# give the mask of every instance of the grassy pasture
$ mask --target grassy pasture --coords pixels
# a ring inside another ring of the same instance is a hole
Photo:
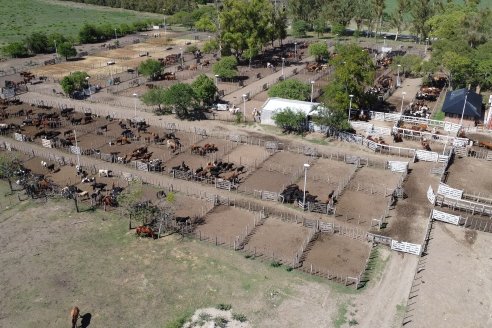
[[[90,23],[95,25],[106,24],[111,24],[118,25],[124,23],[130,23],[148,18],[163,17],[156,14],[137,12],[107,7],[103,7],[79,4],[68,2],[41,0],[0,0],[0,47],[10,42],[21,40],[33,32],[42,31],[48,33],[58,32],[66,36],[76,36],[81,26],[85,23]]]
[[[285,322],[295,323],[307,311],[294,311],[285,309],[301,302],[309,304],[310,312],[326,327],[336,306],[322,306],[324,297],[343,302],[353,295],[353,290],[301,273],[247,258],[242,253],[209,244],[172,235],[157,241],[136,238],[133,231],[128,232],[128,222],[113,212],[75,213],[72,203],[62,200],[36,205],[29,201],[19,203],[5,198],[6,184],[2,182],[0,186],[1,203],[0,228],[5,238],[0,240],[0,286],[0,327],[67,327],[70,306],[79,305],[82,314],[91,313],[91,327],[161,327],[198,308],[214,306],[220,303],[231,304],[234,311],[245,315],[254,327],[286,327]],[[268,322],[274,318],[281,318],[284,322]],[[312,319],[303,318],[307,324]]]

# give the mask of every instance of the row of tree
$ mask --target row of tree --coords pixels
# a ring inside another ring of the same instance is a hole
[[[202,0],[61,0],[63,1],[67,1],[83,3],[103,6],[107,6],[115,8],[120,8],[139,11],[159,13],[164,13],[171,15],[180,11],[190,11],[197,7],[200,4],[205,4],[212,1]]]
[[[92,43],[105,41],[113,38],[122,36],[145,30],[151,25],[162,20],[144,20],[129,24],[125,23],[118,25],[103,24],[99,26],[88,24],[83,25],[80,30],[77,38],[67,37],[59,33],[47,34],[43,32],[34,32],[23,40],[10,43],[3,47],[1,50],[4,55],[14,58],[20,58],[27,57],[38,54],[57,53],[65,57],[75,56],[76,52],[72,45],[80,43]]]

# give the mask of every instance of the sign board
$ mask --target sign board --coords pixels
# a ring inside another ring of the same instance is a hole
[[[48,148],[52,148],[52,145],[51,140],[46,139],[42,139],[42,146]]]
[[[77,155],[81,155],[81,151],[80,147],[72,146],[70,146],[70,152]]]

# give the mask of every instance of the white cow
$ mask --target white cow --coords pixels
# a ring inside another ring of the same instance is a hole
[[[112,175],[112,171],[107,169],[99,169],[99,176],[102,177],[110,177]]]

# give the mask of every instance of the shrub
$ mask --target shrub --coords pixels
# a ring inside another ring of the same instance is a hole
[[[246,316],[242,314],[237,313],[233,313],[232,316],[233,319],[240,322],[246,322],[247,320]]]
[[[232,307],[232,305],[228,304],[221,303],[216,306],[216,309],[224,311],[229,311]]]

